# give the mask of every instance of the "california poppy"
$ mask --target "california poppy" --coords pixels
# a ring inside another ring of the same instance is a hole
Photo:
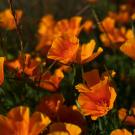
[[[42,113],[38,112],[33,113],[31,117],[29,116],[30,114],[29,109],[30,108],[21,106],[12,109],[8,112],[7,116],[0,115],[0,134],[3,135],[38,135],[49,125],[51,121],[50,122],[49,116],[48,118],[45,114],[43,115]]]
[[[78,84],[76,87],[76,88],[80,93],[79,97],[78,98],[78,102],[82,111],[82,113],[86,116],[91,116],[92,120],[96,120],[98,118],[103,116],[107,114],[107,112],[113,108],[113,104],[115,100],[116,96],[116,93],[114,89],[110,84],[107,78],[106,77],[102,80],[101,80],[99,75],[98,70],[92,70],[92,71],[84,73],[83,77],[86,82],[86,84]]]
[[[64,77],[64,72],[67,72],[69,70],[69,66],[62,66],[60,67],[56,69],[55,69],[54,73],[51,73],[50,71],[43,73],[38,74],[33,77],[33,80],[38,82],[37,85],[42,88],[47,90],[53,92],[57,91],[60,85],[60,84]]]
[[[89,32],[92,28],[93,27],[93,23],[92,20],[86,20],[82,25],[81,23],[82,17],[78,16],[75,16],[69,19],[63,19],[56,22],[53,16],[51,15],[47,15],[43,17],[40,22],[38,32],[39,42],[37,46],[36,45],[36,50],[41,52],[42,55],[47,55],[48,50],[51,48],[52,44],[55,39],[64,35],[73,36],[78,36],[83,29],[85,32]]]
[[[104,31],[108,33],[109,32],[113,31],[115,28],[115,20],[114,19],[110,17],[107,17],[103,19],[100,26],[99,27],[102,32],[104,32]]]
[[[54,59],[52,60],[58,61],[62,63],[67,64],[71,63],[75,60],[76,56],[79,46],[79,42],[78,38],[72,35],[68,36],[70,35],[65,35],[55,38],[50,49],[48,53],[48,58],[50,59]]]

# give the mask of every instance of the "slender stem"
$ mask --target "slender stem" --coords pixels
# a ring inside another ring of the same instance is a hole
[[[58,61],[55,61],[50,65],[49,66],[43,74],[44,75],[46,75],[50,70],[56,63]]]
[[[42,81],[42,76],[46,75],[50,70],[56,64],[57,61],[54,61],[51,65],[49,65],[49,67],[45,70],[45,73],[44,70],[40,73],[40,76],[38,81],[38,87],[40,85],[40,82]],[[44,73],[43,72],[44,72]]]
[[[135,37],[135,30],[134,21],[132,21],[132,29],[134,37]]]
[[[82,79],[83,83],[85,83],[85,80],[83,79],[84,69],[83,65],[81,65],[81,67]]]
[[[16,13],[13,6],[13,0],[8,0],[9,2],[10,7],[12,14],[14,18],[14,21],[16,26],[16,30],[20,43],[20,48],[22,59],[23,72],[24,72],[25,64],[25,60],[24,49],[24,45],[22,33],[18,24],[17,20]]]
[[[77,11],[79,12],[75,14],[78,15],[78,16],[85,12],[86,10],[90,8],[90,5],[87,5],[84,7],[79,11]]]
[[[102,133],[103,129],[101,119],[99,117],[98,121],[99,127],[99,129]]]
[[[16,27],[16,32],[17,30],[18,37],[20,41],[20,47],[22,54],[24,49],[23,44],[23,40],[21,31],[19,26],[17,22],[16,14],[13,6],[13,0],[8,0],[9,2],[10,7],[12,14],[13,15]]]
[[[118,91],[116,85],[112,76],[109,72],[109,71],[106,65],[104,65],[104,67],[108,76],[110,77],[111,81],[111,82],[113,85],[113,86],[118,93]]]

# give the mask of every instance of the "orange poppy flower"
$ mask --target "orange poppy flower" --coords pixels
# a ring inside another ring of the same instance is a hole
[[[102,80],[101,80],[99,75],[98,70],[92,70],[92,71],[84,73],[83,77],[86,82],[86,84],[78,84],[76,87],[76,88],[80,93],[79,97],[78,98],[78,102],[82,111],[82,112],[85,116],[89,116],[90,115],[92,120],[96,120],[98,118],[103,116],[107,114],[107,112],[113,108],[113,105],[116,97],[116,93],[113,87],[111,86],[110,85],[108,79],[106,77]]]
[[[125,43],[121,45],[120,49],[124,54],[128,56],[134,60],[135,60],[135,38],[130,38],[132,39],[128,39]]]
[[[126,129],[116,129],[112,131],[110,135],[131,135],[133,134]]]
[[[125,35],[122,30],[115,27],[115,20],[110,17],[108,17],[104,19],[101,23],[102,25],[100,26],[100,30],[103,32],[100,36],[101,41],[103,42],[106,47],[113,47],[109,45],[112,43],[114,44],[118,43],[122,43],[126,40]]]
[[[59,131],[59,135],[64,132],[64,134],[65,135],[65,133],[68,133],[68,135],[80,135],[81,133],[81,129],[76,125],[69,123],[62,123],[58,122],[60,123],[53,123],[50,127],[49,133],[50,132],[48,135],[54,135],[54,133],[58,133]]]
[[[118,113],[119,119],[125,123],[126,124],[131,126],[135,126],[135,117],[132,115],[128,115],[128,111],[124,108],[120,108],[122,109],[119,109]]]
[[[50,123],[51,122],[49,118],[44,114],[37,112],[33,113],[31,117],[29,116],[30,114],[29,109],[30,108],[21,106],[12,109],[8,112],[7,116],[0,115],[0,131],[1,135],[39,135]]]
[[[1,12],[0,13],[0,27],[5,28],[11,30],[15,29],[16,27],[15,21],[11,11],[10,9],[7,9]],[[18,24],[22,16],[22,11],[20,10],[16,10],[15,13],[17,22]]]
[[[77,51],[76,62],[82,64],[83,64],[91,61],[101,54],[103,51],[103,50],[100,46],[97,51],[98,52],[94,52],[95,47],[96,43],[95,40],[89,40],[91,41],[86,44],[82,44],[82,46],[80,46],[78,52]]]
[[[55,32],[57,36],[60,36],[64,34],[72,35],[77,36],[80,32],[81,28],[80,30],[81,26],[80,28],[81,24],[80,26],[82,18],[79,16],[74,16],[76,17],[72,17],[70,20],[66,19],[65,19],[58,21],[55,27]]]
[[[69,19],[63,19],[57,22],[54,19],[52,15],[47,15],[42,18],[40,23],[39,26],[38,35],[39,33],[39,42],[36,48],[37,51],[42,51],[40,52],[44,55],[46,55],[48,51],[52,44],[53,40],[56,40],[54,39],[60,36],[67,35],[69,35],[78,36],[81,30],[83,30],[87,32],[91,30],[93,25],[93,22],[90,20],[85,21],[82,25],[81,22],[82,18],[78,16],[72,17],[72,18],[68,20]]]
[[[48,57],[49,59],[53,59],[53,60],[61,62],[61,63],[68,64],[74,61],[76,57],[76,54],[78,50],[79,46],[79,41],[77,37],[70,35],[72,36],[65,35],[64,36],[58,37],[55,39],[54,40],[50,49],[48,53]]]
[[[0,85],[3,83],[4,79],[4,57],[0,57]]]
[[[110,17],[106,17],[105,19],[104,17],[104,21],[103,19],[101,23],[103,25],[99,26],[99,27],[102,32],[106,31],[104,32],[110,32],[114,30],[115,28],[115,20],[114,19]]]
[[[102,33],[100,36],[101,41],[103,42],[106,47],[110,47],[110,44],[114,44],[114,45],[118,43],[122,43],[125,42],[126,38],[125,39],[125,35],[123,35],[123,33],[118,29],[114,29],[112,32],[108,33]]]
[[[61,82],[64,77],[64,73],[62,73],[67,71],[65,70],[69,70],[69,67],[67,66],[63,66],[59,67],[59,68],[55,70],[53,74],[48,71],[47,73],[43,73],[42,75],[35,75],[33,78],[35,79],[32,79],[38,82],[38,81],[40,82],[36,84],[38,85],[42,88],[48,90],[52,92],[56,92],[54,91],[58,90],[59,87]]]
[[[13,61],[7,61],[6,64],[8,67],[14,69],[18,71],[18,74],[21,74],[23,72],[29,76],[35,75],[34,74],[34,72],[41,62],[40,58],[32,59],[31,58],[30,54],[25,54],[25,56],[24,61],[22,56],[17,57],[19,58]]]

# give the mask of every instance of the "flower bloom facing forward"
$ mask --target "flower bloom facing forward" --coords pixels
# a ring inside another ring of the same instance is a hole
[[[125,129],[115,129],[117,130],[113,130],[110,135],[132,135],[132,133]]]
[[[73,36],[63,35],[65,36],[58,37],[54,40],[50,49],[48,53],[48,58],[51,59],[58,61],[62,63],[67,64],[73,62],[75,60],[77,51],[79,47],[79,41],[77,37]]]
[[[4,57],[0,57],[0,85],[3,83],[4,79]]]
[[[79,97],[78,98],[78,102],[82,111],[82,113],[86,116],[91,116],[92,120],[96,120],[98,118],[103,116],[107,114],[107,112],[113,108],[113,104],[115,100],[116,96],[116,93],[113,87],[111,86],[110,85],[109,81],[107,77],[103,77],[103,79],[100,79],[99,75],[98,70],[92,70],[92,71],[84,73],[83,78],[86,82],[86,84],[78,84],[76,87],[76,88],[80,93]]]
[[[2,12],[0,12],[0,27],[5,28],[11,30],[15,29],[16,28],[16,24],[14,18],[13,14],[12,16],[12,11],[9,9],[7,9]],[[22,11],[20,10],[16,10],[15,13],[17,24],[18,24],[22,16]]]
[[[41,113],[37,112],[33,113],[31,117],[29,116],[30,112],[29,113],[29,108],[20,106],[22,107],[17,107],[12,109],[8,112],[7,117],[2,115],[0,115],[0,135],[39,135],[50,123],[50,119],[46,116]]]

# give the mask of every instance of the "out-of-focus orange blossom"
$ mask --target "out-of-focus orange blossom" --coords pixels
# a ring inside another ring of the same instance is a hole
[[[16,23],[17,23],[18,24],[21,18],[23,13],[22,10],[16,10],[15,12],[16,20],[17,22],[15,23],[14,16],[12,15],[12,11],[9,9],[7,9],[1,12],[0,13],[0,27],[5,28],[11,30],[15,29],[16,28]]]

